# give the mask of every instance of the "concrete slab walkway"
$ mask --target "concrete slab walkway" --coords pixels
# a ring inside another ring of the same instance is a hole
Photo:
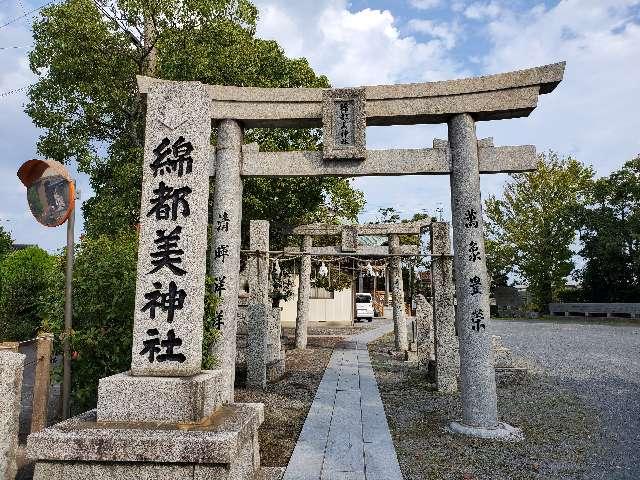
[[[309,412],[284,476],[284,480],[403,480],[367,349],[368,343],[393,330],[393,323],[385,319],[383,324],[378,328],[348,337],[342,347],[334,350]]]

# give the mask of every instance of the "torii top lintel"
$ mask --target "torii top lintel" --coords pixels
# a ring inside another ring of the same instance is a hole
[[[373,86],[364,87],[366,102],[366,125],[376,126],[444,123],[454,114],[470,113],[476,121],[497,120],[527,116],[536,108],[539,95],[552,92],[564,77],[565,61],[560,63],[493,75],[454,80],[423,83]],[[228,118],[240,121],[247,127],[322,127],[323,88],[267,88],[207,85],[206,89],[211,100],[210,113],[212,119],[219,120]],[[167,81],[143,76],[137,76],[140,93],[147,93],[150,83]]]

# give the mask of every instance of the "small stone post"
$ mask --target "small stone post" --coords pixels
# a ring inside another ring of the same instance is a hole
[[[21,389],[25,355],[13,352],[9,350],[0,349],[0,480],[13,480],[17,471],[16,456],[18,444],[19,418],[21,407]]]
[[[416,315],[415,319],[416,325],[416,335],[417,359],[420,365],[425,367],[428,366],[432,351],[433,323],[433,308],[422,294],[416,295]]]
[[[307,345],[307,333],[309,318],[309,302],[311,286],[311,261],[310,250],[312,246],[312,237],[308,235],[303,236],[302,256],[300,266],[299,287],[298,291],[297,312],[295,339],[296,348],[301,349],[305,349]]]
[[[46,427],[48,416],[48,403],[49,397],[50,375],[51,358],[53,343],[53,334],[45,334],[40,336],[36,340],[36,362],[33,392],[32,417],[30,433],[34,433],[39,431]]]
[[[214,352],[218,357],[222,369],[225,373],[227,387],[226,398],[227,402],[233,402],[234,394],[238,299],[239,283],[241,230],[242,204],[242,196],[243,186],[240,174],[243,134],[242,128],[237,121],[228,119],[220,122],[218,129],[218,144],[216,148],[216,174],[214,184],[214,194],[212,214],[213,226],[211,253],[211,274],[214,278],[214,291],[222,297],[217,311],[222,313],[220,328],[222,335]]]
[[[385,263],[385,288],[384,307],[388,306],[389,302],[389,267],[388,263]]]
[[[489,285],[486,264],[482,213],[477,141],[474,121],[470,114],[457,114],[448,123],[448,133],[451,156],[451,191],[455,257],[454,262],[456,275],[457,317],[459,341],[461,392],[463,412],[462,423],[451,423],[452,430],[474,436],[487,436],[497,438],[511,437],[515,434],[513,427],[498,423],[496,386],[491,345],[491,335],[487,326],[489,318]]]
[[[453,393],[458,390],[458,382],[460,363],[458,348],[458,340],[455,329],[455,315],[453,275],[453,257],[436,255],[451,255],[451,243],[448,222],[432,222],[431,227],[431,252],[434,256],[431,264],[434,313],[434,324],[436,371],[436,381],[438,392]]]
[[[249,259],[249,285],[250,301],[248,311],[248,336],[247,359],[247,385],[253,387],[266,388],[267,350],[267,324],[272,318],[269,304],[269,222],[262,220],[250,220],[250,245],[251,255]]]
[[[403,352],[408,350],[408,335],[405,315],[404,294],[403,290],[402,267],[401,257],[395,256],[391,258],[391,280],[393,292],[393,313],[395,341],[395,350]],[[395,234],[389,235],[389,249],[391,254],[396,254],[400,253],[400,244],[399,235]]]

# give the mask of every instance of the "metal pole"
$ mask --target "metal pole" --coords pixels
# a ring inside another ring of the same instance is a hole
[[[72,286],[74,255],[74,237],[75,215],[75,206],[67,221],[67,245],[66,260],[65,283],[65,299],[64,322],[63,353],[63,378],[62,393],[63,401],[62,414],[64,420],[70,417],[71,370],[70,336],[72,328]]]

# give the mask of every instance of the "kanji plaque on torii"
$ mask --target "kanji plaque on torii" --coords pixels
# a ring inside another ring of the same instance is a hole
[[[229,247],[227,261],[214,263],[214,274],[222,274],[229,289],[226,293],[233,299],[237,293],[238,269],[233,266],[239,256],[241,201],[241,178],[251,176],[307,176],[324,175],[348,177],[370,175],[440,174],[451,176],[456,282],[463,419],[450,425],[453,430],[472,435],[498,438],[518,437],[520,432],[498,421],[495,381],[491,353],[487,278],[479,180],[479,174],[526,171],[535,168],[536,156],[534,146],[496,147],[491,139],[477,141],[474,124],[479,121],[498,120],[527,116],[536,108],[539,95],[552,92],[563,78],[564,62],[530,69],[482,77],[420,84],[373,86],[347,90],[258,88],[223,86],[206,86],[211,118],[221,126],[221,140],[211,173],[216,176],[216,197],[214,201],[214,219],[227,212],[231,221],[229,230],[214,240],[213,251],[223,243]],[[378,126],[446,122],[449,128],[448,142],[435,140],[432,148],[416,149],[351,151],[364,145],[364,126]],[[242,127],[325,127],[325,152],[260,152],[256,145],[242,146]],[[235,341],[235,310],[230,303],[224,314],[224,343],[229,346]],[[157,80],[139,76],[140,91],[145,94]],[[229,370],[233,362],[231,347],[222,351],[222,363]],[[359,123],[359,111],[365,121]]]

